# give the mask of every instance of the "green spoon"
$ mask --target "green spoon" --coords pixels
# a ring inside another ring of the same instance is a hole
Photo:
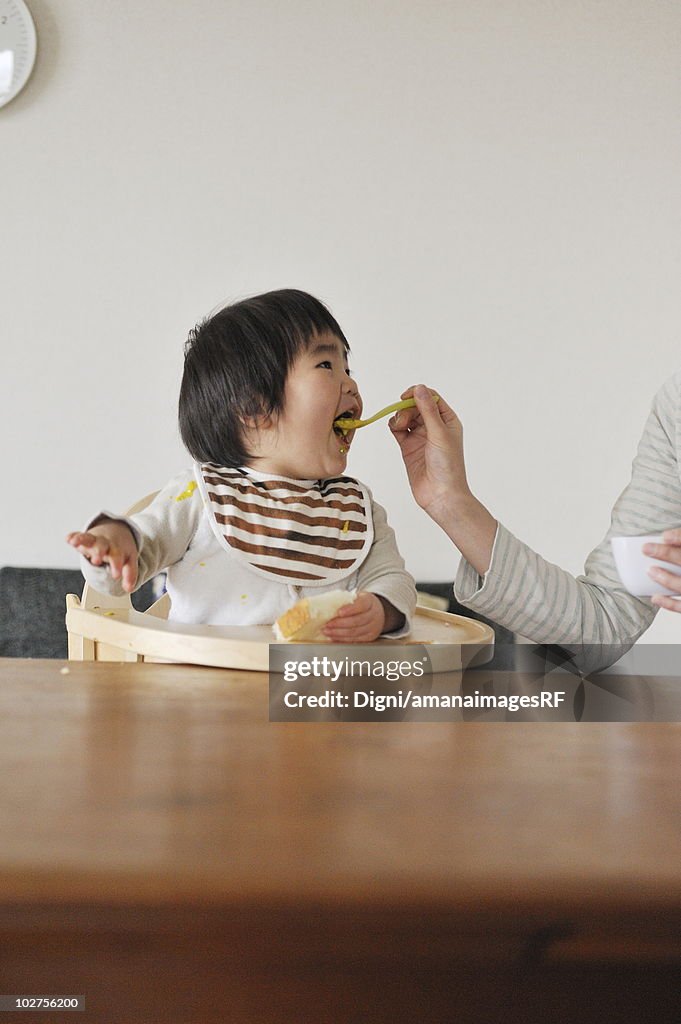
[[[393,403],[381,410],[369,418],[365,419],[338,418],[334,422],[334,427],[338,427],[344,434],[350,430],[358,429],[374,422],[381,418],[404,409],[415,407],[416,403],[413,397]],[[439,400],[440,395],[433,395],[435,401]]]

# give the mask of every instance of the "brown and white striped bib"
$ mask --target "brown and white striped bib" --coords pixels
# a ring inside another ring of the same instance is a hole
[[[314,587],[337,583],[355,572],[366,558],[373,541],[373,523],[369,494],[361,482],[349,477],[340,477],[323,480],[298,480],[264,474],[248,469],[232,469],[205,463],[194,467],[215,536],[223,547],[247,562],[255,572],[270,579],[299,586]]]

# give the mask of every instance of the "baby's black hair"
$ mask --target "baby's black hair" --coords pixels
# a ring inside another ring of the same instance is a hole
[[[296,289],[284,289],[258,295],[227,306],[198,324],[190,332],[185,347],[184,371],[179,396],[179,424],[182,441],[195,460],[235,468],[246,465],[253,457],[246,449],[242,430],[244,419],[279,413],[283,409],[285,382],[295,358],[319,334],[327,332],[337,337],[348,352],[349,345],[338,323],[323,303],[307,293]]]

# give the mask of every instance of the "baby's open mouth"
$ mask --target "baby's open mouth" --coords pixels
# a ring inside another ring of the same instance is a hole
[[[346,427],[340,426],[338,422],[344,420],[353,418],[354,414],[354,410],[343,410],[334,420],[333,425],[333,429],[337,436],[341,437],[349,444],[352,439],[347,436],[355,432]]]

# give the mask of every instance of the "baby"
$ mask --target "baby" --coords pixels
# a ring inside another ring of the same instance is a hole
[[[146,509],[127,518],[102,511],[80,532],[69,533],[66,540],[81,553],[84,576],[97,591],[115,594],[132,591],[166,569],[172,621],[232,625],[271,624],[299,599],[338,589],[358,591],[354,602],[344,605],[323,629],[331,642],[369,642],[384,634],[396,638],[408,634],[416,602],[415,584],[405,569],[385,513],[364,484],[344,474],[353,431],[344,436],[332,425],[337,417],[360,418],[363,402],[348,367],[349,344],[335,319],[322,303],[298,289],[261,294],[226,307],[193,328],[186,343],[184,370],[179,399],[179,421],[182,440],[195,461],[194,468],[173,478]]]

